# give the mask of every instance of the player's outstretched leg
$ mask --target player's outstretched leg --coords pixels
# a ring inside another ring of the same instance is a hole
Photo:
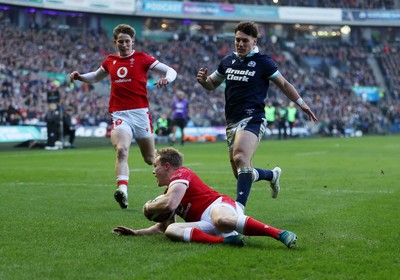
[[[286,247],[290,249],[296,247],[298,237],[297,236],[297,235],[292,232],[284,230],[278,234],[278,240],[285,244]]]

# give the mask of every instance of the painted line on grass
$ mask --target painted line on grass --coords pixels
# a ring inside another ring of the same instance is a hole
[[[377,190],[360,190],[340,189],[314,189],[301,189],[295,188],[297,189],[290,188],[290,192],[315,192],[334,193],[346,193],[365,194],[393,194],[394,192],[394,190],[381,190],[383,189]]]
[[[327,151],[314,151],[312,152],[296,153],[295,154],[295,155],[300,156],[307,156],[322,155],[327,153]]]

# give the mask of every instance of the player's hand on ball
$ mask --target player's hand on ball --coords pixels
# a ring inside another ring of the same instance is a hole
[[[155,199],[147,201],[144,205],[143,207],[143,211],[144,215],[148,220],[159,223],[159,222],[163,222],[169,219],[174,217],[175,213],[175,210],[173,211],[168,212],[164,213],[158,213],[150,212],[148,209],[148,205],[155,202],[164,196],[165,195],[160,195],[155,198]]]
[[[113,229],[113,232],[119,235],[136,235],[136,234],[135,230],[131,229],[127,227],[122,226],[118,226]]]
[[[144,216],[148,217],[149,215],[149,213],[147,209],[147,205],[151,203],[153,201],[151,200],[147,201],[143,206],[143,212]]]

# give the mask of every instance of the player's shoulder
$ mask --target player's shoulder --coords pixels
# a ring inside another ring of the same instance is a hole
[[[117,54],[110,54],[105,58],[108,59],[117,59],[121,57]]]
[[[224,56],[221,60],[222,62],[229,61],[233,59],[236,59],[237,57],[234,52],[232,52],[229,54]]]
[[[193,171],[186,167],[181,167],[175,171],[173,175],[174,177],[179,178],[185,177],[189,175],[193,174]]]
[[[195,177],[193,171],[192,172],[189,168],[183,167],[180,168],[176,170],[175,171],[170,178],[169,182],[185,182],[185,184],[189,184],[187,183],[193,180],[192,179]]]
[[[272,59],[270,55],[261,53],[256,53],[251,57],[254,59],[260,60],[263,61],[272,61]]]
[[[134,50],[136,51],[131,55],[134,57],[142,57],[151,58],[155,59],[155,57],[143,51],[138,51]]]
[[[136,56],[147,56],[148,54],[146,52],[142,51],[135,50],[133,54],[131,55]]]
[[[254,55],[252,60],[256,62],[257,67],[266,68],[275,68],[277,67],[276,62],[267,54],[263,54],[257,53]]]

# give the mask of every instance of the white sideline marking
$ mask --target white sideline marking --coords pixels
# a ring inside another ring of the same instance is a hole
[[[312,152],[297,153],[294,155],[301,156],[309,156],[318,155],[322,155],[328,153],[325,151],[314,151]]]
[[[374,194],[378,193],[383,194],[392,194],[395,192],[392,190],[345,190],[347,189],[343,190],[337,189],[335,190],[327,190],[328,192],[335,193],[349,193],[366,194]]]
[[[43,150],[35,152],[30,151],[29,153],[23,153],[23,150],[21,153],[17,153],[7,154],[0,153],[0,158],[10,158],[27,157],[31,157],[36,155],[45,156],[63,156],[68,155],[68,149],[60,149],[62,150],[45,151]],[[93,154],[93,151],[83,151],[79,150],[79,155],[86,154]],[[98,152],[96,151],[97,154],[102,153],[109,153],[108,151]]]
[[[188,167],[189,166],[195,166],[204,165],[204,163],[190,163],[189,164],[185,164],[183,165]]]
[[[346,193],[365,194],[393,194],[395,190],[381,190],[383,189],[377,190],[360,190],[340,189],[329,189],[324,188],[312,189],[297,189],[299,188],[294,189],[290,187],[289,186],[290,190],[287,191],[294,192],[323,192],[328,194],[331,193]]]

